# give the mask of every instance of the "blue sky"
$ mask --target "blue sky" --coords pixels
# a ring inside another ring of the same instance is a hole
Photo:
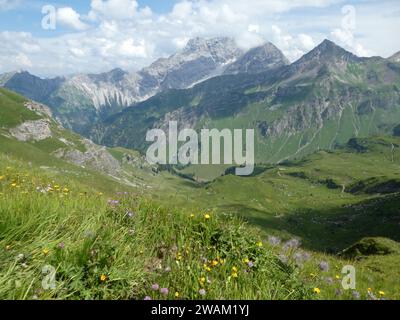
[[[136,70],[146,66],[158,58],[167,56],[183,48],[189,39],[196,36],[205,37],[226,36],[233,37],[241,48],[247,49],[270,41],[279,47],[290,60],[294,61],[310,50],[326,37],[359,56],[380,55],[386,57],[400,50],[400,38],[397,33],[400,28],[400,1],[396,0],[214,0],[76,0],[69,1],[17,0],[0,0],[0,73],[11,71],[15,69],[25,69],[42,76],[50,76],[84,72],[101,72],[117,67],[129,70]],[[55,30],[42,29],[42,8],[45,4],[54,6],[56,26]]]

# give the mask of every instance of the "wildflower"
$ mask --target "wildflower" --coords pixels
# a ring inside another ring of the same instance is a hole
[[[284,264],[287,264],[289,259],[286,255],[282,254],[281,254],[278,256],[280,261]]]
[[[12,187],[14,188],[18,186],[17,185],[16,183],[12,183],[11,186]]]
[[[25,258],[24,254],[20,253],[22,254],[18,254],[17,256],[17,260],[21,261],[22,260]]]
[[[372,292],[372,288],[368,288],[367,290],[368,292]]]
[[[258,247],[263,247],[263,243],[261,241],[256,244]]]
[[[232,278],[238,278],[238,273],[236,272],[232,272],[232,276],[231,274]]]
[[[379,291],[379,295],[382,296],[386,295],[385,294],[385,292],[383,291]]]
[[[361,297],[359,292],[355,291],[353,291],[352,294],[354,298],[354,299],[359,300]]]
[[[211,218],[212,217],[208,214],[205,214],[204,218],[207,220]]]
[[[253,268],[254,267],[254,263],[251,261],[250,260],[247,264],[249,268]]]
[[[201,289],[200,288],[199,293],[201,296],[205,296],[206,294],[206,293],[205,289]]]
[[[235,272],[239,271],[238,270],[235,266],[233,268],[232,266],[232,271]]]
[[[167,288],[161,288],[160,291],[160,293],[164,295],[168,295],[169,293],[169,289]]]
[[[68,193],[69,191],[69,189],[68,188],[64,188],[63,191],[64,193]]]
[[[65,244],[62,242],[58,244],[58,248],[60,249],[64,249],[65,248]]]
[[[300,241],[296,239],[290,239],[292,240],[288,240],[285,244],[283,248],[286,250],[286,251],[291,249],[294,250],[298,249],[300,245]]]
[[[134,216],[134,213],[131,211],[127,211],[127,215],[130,219],[131,218]]]
[[[328,272],[329,270],[329,266],[328,262],[324,261],[320,262],[319,266],[320,270],[324,272]]]
[[[316,287],[316,288],[313,289],[313,292],[317,294],[320,294],[321,292],[321,290],[320,289]]]
[[[342,290],[338,289],[336,289],[335,292],[336,296],[340,296],[342,294]]]
[[[0,181],[4,179],[5,177],[4,176],[0,176]]]
[[[179,298],[180,294],[179,292],[175,292],[175,298]]]
[[[220,263],[216,260],[213,260],[211,263],[212,266],[215,267]]]
[[[107,280],[107,276],[103,274],[100,276],[100,281],[103,282],[105,282]]]
[[[5,248],[6,251],[9,251],[11,248],[10,244],[9,246],[8,244]]]
[[[334,281],[333,280],[331,277],[327,277],[329,278],[326,278],[326,282],[330,285],[333,284]]]
[[[339,277],[341,276],[337,275],[334,277],[338,280],[341,278]]]
[[[46,248],[45,247],[42,251],[44,255],[47,255],[50,251],[50,250]]]
[[[199,281],[202,285],[203,284],[206,282],[206,278],[205,277],[201,277],[200,279],[199,277]]]
[[[247,264],[251,261],[247,258],[246,258],[242,260],[244,261],[243,262],[246,264]]]
[[[171,272],[171,267],[166,267],[164,271],[167,273]]]
[[[269,243],[273,246],[276,246],[280,244],[281,242],[280,238],[274,236],[270,236],[268,239]]]
[[[160,287],[158,287],[160,286],[156,283],[152,285],[151,288],[153,291],[158,291]]]
[[[101,196],[104,194],[101,192],[99,192],[98,195]]]
[[[153,299],[149,296],[146,296],[144,299],[144,301],[149,301]]]
[[[190,215],[191,218],[195,218],[195,215],[193,214]]]

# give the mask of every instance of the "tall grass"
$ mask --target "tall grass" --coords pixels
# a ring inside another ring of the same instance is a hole
[[[312,287],[300,281],[298,268],[293,265],[283,264],[270,247],[262,243],[257,232],[238,219],[209,212],[198,212],[188,213],[159,207],[148,199],[125,193],[106,195],[85,188],[78,183],[58,177],[51,177],[40,171],[14,166],[0,169],[0,299],[142,299],[146,298],[159,299],[304,299],[313,297]],[[49,267],[55,270],[55,288],[47,288],[49,277]]]

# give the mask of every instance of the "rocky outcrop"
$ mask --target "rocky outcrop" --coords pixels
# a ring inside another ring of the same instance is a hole
[[[52,134],[50,126],[50,121],[47,119],[42,119],[38,120],[32,121],[27,121],[16,127],[9,130],[11,135],[15,138],[20,141],[40,141],[52,137]]]
[[[89,167],[95,170],[114,176],[116,176],[120,173],[121,169],[120,163],[107,151],[105,147],[99,146],[95,144],[89,140],[82,140],[86,148],[85,152],[80,151],[76,149],[68,148],[63,148],[56,151],[52,154],[56,157],[67,161],[82,167]]]

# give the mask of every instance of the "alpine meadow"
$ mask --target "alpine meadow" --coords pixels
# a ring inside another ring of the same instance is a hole
[[[0,211],[0,300],[171,300],[176,301],[287,300],[400,300],[400,51],[398,36],[400,4],[392,1],[251,1],[193,0],[156,1],[115,0],[59,1],[55,6],[38,1],[8,1],[0,1]],[[250,312],[242,302],[230,310]],[[155,312],[163,315],[162,303]]]

